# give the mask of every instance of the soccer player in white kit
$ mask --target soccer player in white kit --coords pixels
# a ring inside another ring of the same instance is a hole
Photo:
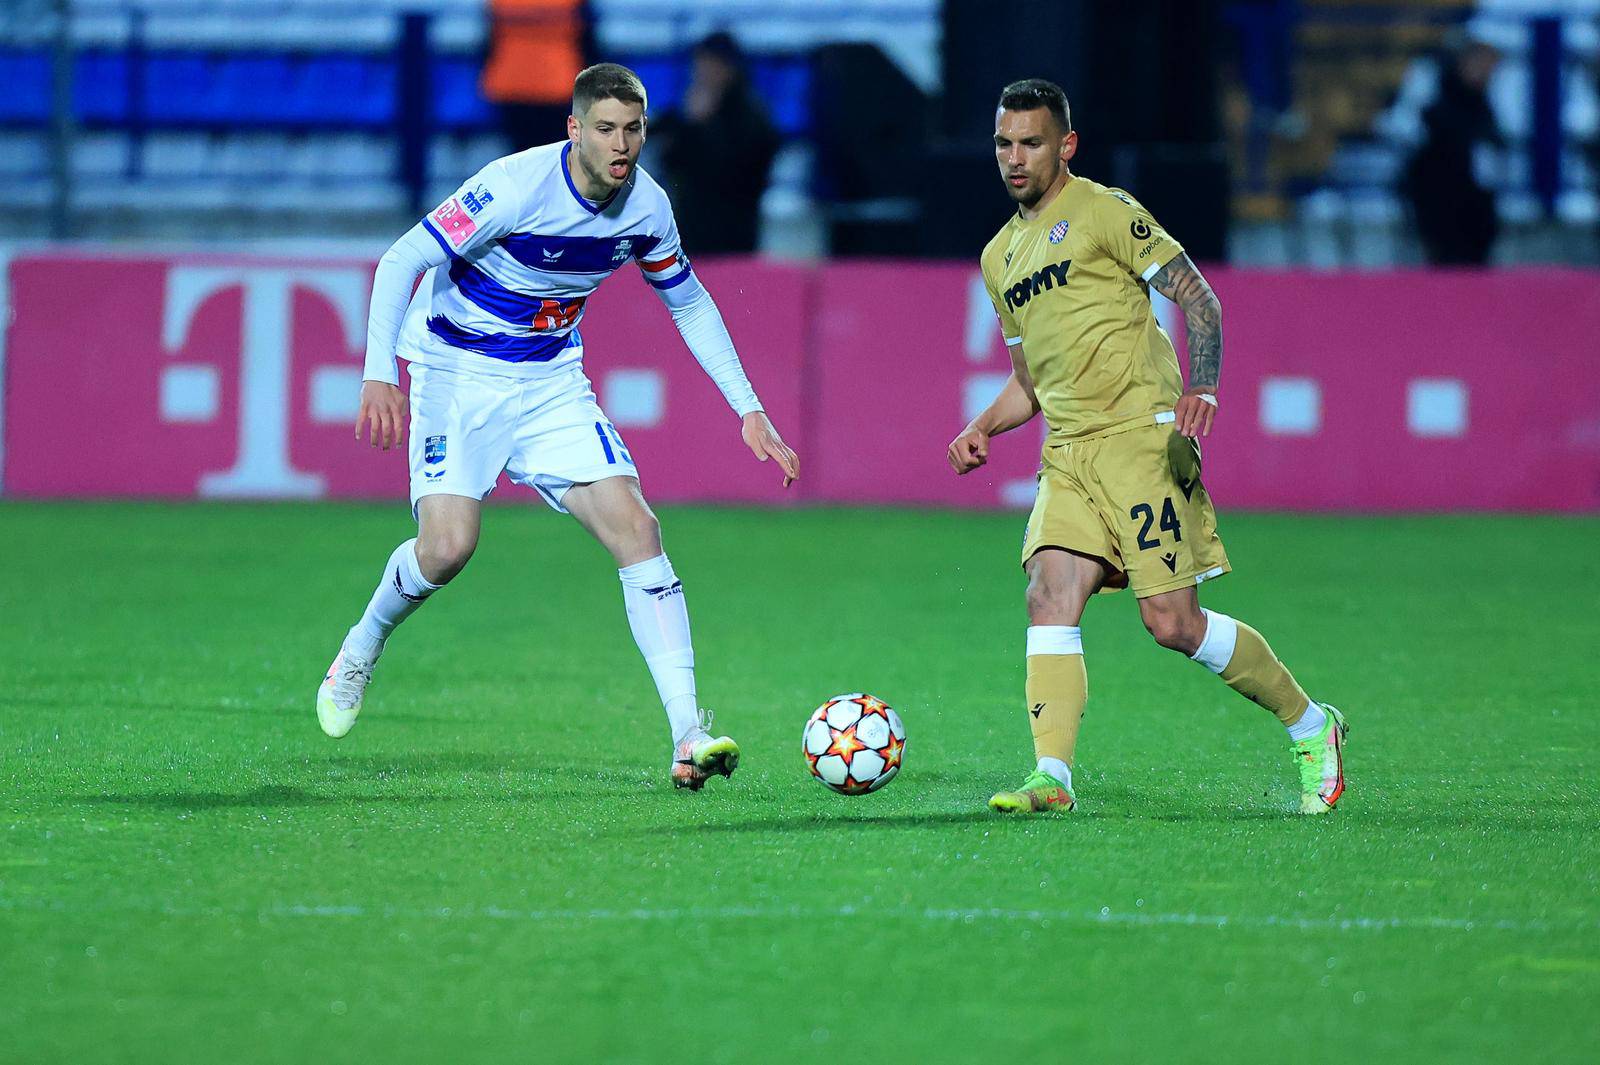
[[[318,719],[327,735],[341,738],[354,726],[374,667],[392,630],[465,566],[478,543],[481,503],[503,470],[559,512],[572,514],[616,558],[629,624],[666,710],[674,744],[670,775],[676,786],[699,789],[711,775],[730,775],[740,759],[736,743],[709,733],[710,715],[698,707],[689,621],[682,588],[664,551],[657,520],[641,494],[634,459],[598,404],[582,367],[581,321],[586,298],[615,270],[633,259],[669,309],[687,346],[742,420],[742,438],[759,460],[775,459],[787,485],[799,476],[799,461],[764,414],[714,302],[684,257],[667,195],[636,163],[645,137],[646,90],[632,70],[600,63],[577,76],[567,139],[492,161],[388,250],[375,273],[357,435],[386,450],[402,441],[408,399],[398,386],[397,350],[410,361],[410,494],[419,534],[396,548],[362,617],[349,631],[317,694]]]

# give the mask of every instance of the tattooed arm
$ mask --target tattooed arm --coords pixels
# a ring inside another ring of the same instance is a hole
[[[1222,355],[1221,308],[1219,300],[1186,253],[1181,253],[1150,279],[1150,286],[1178,305],[1185,315],[1190,367],[1190,385],[1175,407],[1177,430],[1185,436],[1208,435],[1216,409],[1216,393],[1219,382]]]

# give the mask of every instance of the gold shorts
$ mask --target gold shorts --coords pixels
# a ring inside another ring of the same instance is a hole
[[[1039,477],[1039,492],[1028,523],[1022,554],[1024,565],[1040,548],[1053,547],[1103,559],[1114,572],[1101,591],[1131,587],[1139,599],[1196,584],[1226,574],[1231,568],[1217,533],[1215,510],[1200,480],[1201,460],[1197,441],[1180,435],[1170,420],[1153,424],[1147,422],[1086,439],[1045,446]]]

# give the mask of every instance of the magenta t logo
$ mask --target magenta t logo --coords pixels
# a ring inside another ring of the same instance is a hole
[[[338,314],[347,348],[358,348],[364,339],[369,273],[358,267],[175,266],[168,270],[162,326],[162,348],[178,357],[199,309],[213,296],[234,287],[242,288],[236,459],[229,469],[202,474],[197,486],[199,496],[213,498],[310,498],[324,494],[324,477],[293,468],[289,451],[291,376],[292,294],[297,287],[311,290],[329,301]],[[161,388],[162,420],[181,422],[208,422],[220,417],[217,363],[225,354],[203,362],[175,362],[163,369]],[[316,375],[333,374],[336,382],[348,376],[350,389],[359,391],[360,365],[318,368]]]

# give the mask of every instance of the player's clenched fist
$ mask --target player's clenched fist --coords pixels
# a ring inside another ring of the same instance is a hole
[[[361,443],[365,431],[370,437],[370,446],[387,450],[400,445],[404,437],[407,409],[407,397],[401,389],[385,382],[368,380],[362,383],[359,412],[355,428],[355,439]]]
[[[984,465],[987,461],[989,445],[989,435],[975,428],[967,427],[950,445],[947,454],[948,459],[954,471],[959,475],[963,475]]]

